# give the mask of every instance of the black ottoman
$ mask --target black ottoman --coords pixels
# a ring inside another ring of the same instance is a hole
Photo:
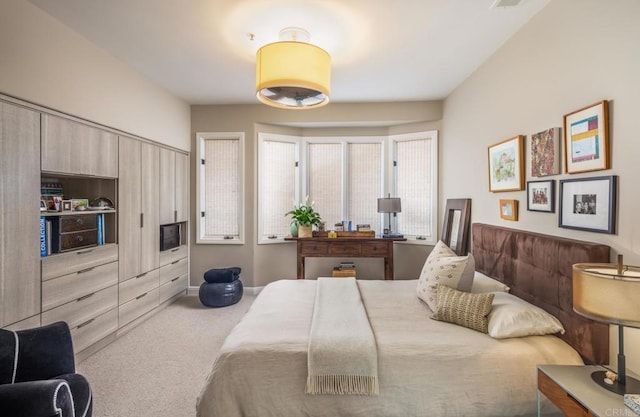
[[[205,282],[202,283],[199,290],[199,297],[202,304],[209,307],[225,307],[237,303],[242,298],[243,292],[243,287],[242,283],[239,279],[239,275],[241,270],[239,267],[233,267],[231,268],[211,269],[204,274]]]

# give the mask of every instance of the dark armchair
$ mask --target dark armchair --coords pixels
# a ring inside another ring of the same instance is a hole
[[[0,329],[0,409],[2,416],[23,417],[50,417],[57,416],[90,417],[92,412],[92,395],[88,381],[80,374],[75,373],[75,362],[71,335],[68,325],[63,321],[33,329],[14,331]]]

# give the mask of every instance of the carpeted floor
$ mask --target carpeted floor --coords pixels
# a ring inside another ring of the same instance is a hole
[[[186,296],[175,302],[112,343],[77,365],[77,370],[88,378],[93,391],[94,401],[93,417],[195,417],[195,403],[221,345],[229,332],[248,310],[256,296],[246,294],[239,303],[228,307],[215,309],[203,307],[197,296]]]

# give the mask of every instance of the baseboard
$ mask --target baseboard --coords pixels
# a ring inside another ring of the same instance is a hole
[[[259,287],[243,287],[243,290],[245,294],[252,295],[257,295],[261,292],[264,287],[265,286],[261,286]],[[188,289],[188,295],[198,295],[199,293],[199,287],[197,286],[190,286]]]

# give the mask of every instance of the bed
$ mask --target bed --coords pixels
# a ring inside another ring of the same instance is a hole
[[[473,224],[473,251],[477,270],[508,285],[512,293],[552,313],[561,321],[566,331],[562,336],[532,336],[503,339],[494,339],[485,334],[449,323],[431,320],[429,307],[416,297],[416,280],[400,281],[357,280],[357,284],[374,334],[378,358],[379,396],[305,395],[305,383],[307,376],[307,350],[316,293],[316,280],[281,280],[266,286],[243,319],[227,337],[197,402],[197,417],[375,416],[527,416],[536,414],[536,364],[555,364],[607,363],[608,359],[608,328],[575,315],[571,306],[571,264],[579,262],[609,262],[609,250],[607,246],[481,224]],[[549,412],[553,409],[545,400],[542,411]]]

